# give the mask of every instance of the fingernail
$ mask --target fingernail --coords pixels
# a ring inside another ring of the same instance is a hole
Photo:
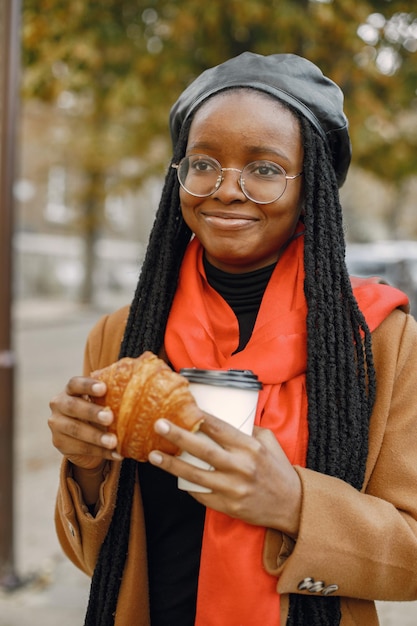
[[[112,455],[113,460],[122,461],[124,457],[118,453],[117,452],[113,452]]]
[[[159,465],[162,463],[163,459],[162,455],[159,452],[153,451],[149,453],[148,458],[150,462],[154,464]]]
[[[111,423],[113,419],[113,415],[111,411],[105,409],[98,412],[97,416],[98,420],[102,423],[107,425]]]
[[[169,424],[166,420],[162,419],[158,419],[155,423],[155,431],[159,433],[160,434],[166,434],[168,433],[170,429],[170,425]]]
[[[96,382],[98,383],[93,383],[91,389],[94,394],[101,395],[105,392],[106,388],[104,383],[102,382]]]
[[[102,445],[106,447],[111,448],[115,447],[117,444],[117,440],[114,434],[105,434],[101,436],[101,441]]]

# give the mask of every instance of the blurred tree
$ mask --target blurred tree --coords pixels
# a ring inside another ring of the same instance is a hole
[[[86,173],[86,218],[84,224],[90,249],[103,203],[106,182],[111,172],[119,172],[130,156],[138,166],[130,175],[130,184],[137,184],[146,176],[165,167],[168,151],[167,119],[170,106],[186,85],[204,69],[246,50],[262,53],[291,52],[303,55],[315,62],[344,89],[346,97],[346,111],[350,120],[355,163],[399,184],[416,170],[416,138],[415,118],[417,73],[417,14],[410,11],[410,4],[401,0],[262,0],[212,0],[203,4],[194,0],[74,0],[69,4],[63,0],[23,0],[23,96],[49,102],[66,113],[74,128],[71,150],[73,162]]]

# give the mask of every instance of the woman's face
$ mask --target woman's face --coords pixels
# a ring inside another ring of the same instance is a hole
[[[302,203],[302,176],[288,181],[284,194],[277,200],[268,204],[259,204],[246,198],[239,185],[239,171],[226,171],[220,187],[210,196],[201,198],[193,196],[180,188],[180,201],[184,220],[203,245],[208,261],[221,270],[232,273],[238,273],[252,271],[273,263],[279,258],[281,249],[293,234],[300,215]],[[223,93],[209,99],[197,112],[191,125],[187,146],[186,155],[204,154],[214,158],[225,168],[243,169],[247,164],[256,160],[269,160],[280,165],[290,177],[302,171],[303,163],[303,148],[298,120],[291,112],[278,102],[256,91],[238,90]]]

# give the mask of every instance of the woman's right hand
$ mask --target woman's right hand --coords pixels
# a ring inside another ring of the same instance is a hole
[[[91,378],[78,376],[70,379],[64,391],[52,399],[50,403],[51,413],[48,423],[52,433],[52,443],[72,463],[78,467],[89,470],[96,469],[103,465],[105,460],[121,460],[121,456],[115,451],[117,444],[117,439],[115,434],[107,432],[107,426],[111,424],[114,418],[111,410],[95,403],[93,399],[104,395],[106,391],[106,384]]]

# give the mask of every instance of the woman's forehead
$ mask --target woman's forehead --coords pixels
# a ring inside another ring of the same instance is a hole
[[[190,128],[187,145],[187,152],[193,151],[209,154],[218,158],[224,155],[239,155],[243,158],[283,158],[286,164],[301,160],[303,151],[299,119],[289,109],[278,101],[252,89],[238,90],[233,89],[216,95],[206,101],[196,112]]]
[[[295,119],[296,117],[285,103],[272,95],[257,89],[249,87],[237,87],[223,90],[214,94],[205,100],[199,107],[194,116],[204,109],[212,107],[219,108],[225,105],[229,102],[246,102],[253,105],[254,109],[254,114],[256,114],[256,109],[262,101],[267,109],[268,107],[271,111],[279,109],[288,111]]]
[[[301,143],[300,125],[298,119],[289,108],[276,99],[253,89],[232,89],[217,94],[207,99],[204,103],[196,112],[190,128],[188,144],[198,141],[203,143],[200,147],[204,147],[204,141],[206,137],[211,140],[217,136],[220,144],[226,134],[232,140],[241,144],[249,143],[255,147],[269,145],[273,148],[274,144],[283,142]]]

